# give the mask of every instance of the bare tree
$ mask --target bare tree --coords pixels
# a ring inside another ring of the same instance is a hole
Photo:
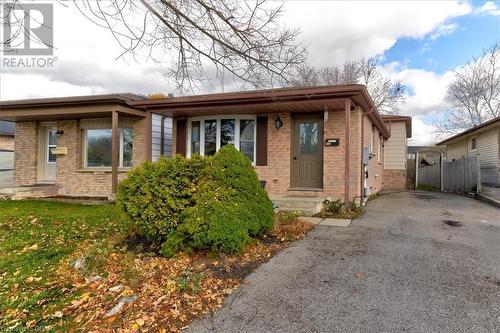
[[[123,50],[123,55],[128,54],[139,56],[144,53],[152,60],[163,63],[168,59],[166,75],[174,79],[180,91],[193,90],[204,80],[215,77],[222,79],[226,76],[230,76],[244,86],[248,84],[254,87],[268,87],[277,84],[286,84],[291,73],[304,62],[305,48],[295,42],[299,30],[282,28],[278,20],[282,12],[282,5],[277,6],[265,0],[245,1],[233,0],[112,0],[106,1],[74,0],[70,1],[83,15],[96,24],[109,30]],[[22,25],[23,20],[17,20],[16,33],[22,33],[26,30]],[[18,0],[11,0],[12,6],[23,6]]]
[[[399,81],[393,81],[383,75],[379,68],[378,59],[362,59],[358,61],[347,61],[341,66],[336,66],[317,69],[308,65],[304,65],[299,69],[291,82],[296,86],[308,86],[338,84],[364,84],[369,92],[378,110],[383,113],[390,114],[397,114],[401,105],[405,103],[405,86]]]
[[[443,119],[438,125],[438,131],[442,134],[446,134],[455,133],[478,125],[486,121],[500,116],[500,42],[497,42],[478,57],[473,57],[471,61],[456,71],[454,80],[448,87],[447,97],[450,107],[445,112]]]

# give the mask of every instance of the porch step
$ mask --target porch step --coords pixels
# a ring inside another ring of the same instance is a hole
[[[299,211],[305,215],[312,215],[321,211],[323,202],[325,198],[321,197],[292,196],[271,196],[272,202],[276,205],[278,210],[282,210]]]
[[[36,184],[38,185],[26,186],[10,187],[6,187],[0,188],[0,198],[9,198],[13,200],[17,200],[35,198],[42,198],[53,197],[59,195],[59,187],[55,185]]]

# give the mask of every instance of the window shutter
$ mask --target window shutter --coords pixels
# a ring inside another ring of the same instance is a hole
[[[256,166],[267,166],[267,148],[268,120],[268,116],[263,116],[261,117],[257,117],[256,142]]]
[[[176,153],[181,155],[186,156],[186,152],[187,130],[187,121],[184,119],[178,119],[176,122]]]

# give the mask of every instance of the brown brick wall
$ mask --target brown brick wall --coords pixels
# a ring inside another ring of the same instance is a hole
[[[260,180],[267,180],[266,190],[273,195],[305,194],[301,191],[290,191],[291,126],[291,113],[279,113],[283,126],[277,131],[273,120],[277,114],[269,114],[268,129],[268,162],[266,166],[255,166],[256,170]],[[323,192],[317,192],[317,195],[344,200],[345,160],[345,133],[344,129],[345,115],[343,111],[331,111],[327,120],[324,124],[324,138],[340,138],[340,145],[335,147],[324,147],[323,186]],[[351,114],[350,139],[350,199],[359,198],[361,194],[361,177],[362,169],[361,150],[362,133],[361,129],[362,123],[362,111],[358,106]],[[376,187],[377,191],[382,187],[382,160],[379,164],[376,159],[369,164],[371,172],[369,183],[372,187]],[[371,133],[372,124],[368,118],[364,116],[367,129],[366,133]],[[174,141],[176,128],[174,120]],[[365,136],[365,140],[369,145],[369,140]],[[377,172],[379,177],[374,177]],[[175,152],[175,141],[174,143],[174,154]]]
[[[57,157],[57,169],[56,184],[60,185],[61,189],[61,194],[70,195],[108,196],[111,192],[111,185],[112,179],[111,169],[100,170],[84,169],[82,162],[82,130],[80,130],[77,121],[74,120],[70,121],[61,121],[57,123],[57,128],[64,131],[64,135],[57,137],[57,146],[68,148],[68,155],[62,155]],[[133,131],[133,166],[137,166],[144,161],[146,156],[145,145],[145,119],[134,122]],[[119,170],[119,182],[126,177],[127,169]]]
[[[67,155],[59,155],[57,159],[56,184],[60,186],[61,194],[72,195],[107,196],[111,194],[111,169],[99,170],[83,169],[82,164],[82,131],[79,127],[78,121],[74,120],[57,121],[57,129],[65,132],[56,138],[58,147],[67,147]],[[15,173],[15,181],[17,185],[30,185],[37,182],[38,130],[38,125],[34,122],[17,123],[16,130]],[[133,148],[133,166],[138,166],[146,157],[145,144],[145,120],[134,121],[133,132],[134,137]],[[127,170],[125,169],[119,172],[119,180],[125,179]]]
[[[38,145],[38,126],[36,122],[18,122],[16,125],[15,143],[14,178],[16,185],[31,185],[37,181],[37,167]]]
[[[12,150],[12,152],[15,148],[15,138],[12,136],[0,135],[0,150]]]
[[[284,125],[277,131],[273,121],[274,114],[270,117],[268,123],[268,166],[255,166],[260,179],[267,181],[266,189],[271,194],[275,195],[298,194],[304,194],[304,192],[289,191],[290,185],[291,132],[291,114],[285,113],[279,115]],[[324,124],[324,138],[340,138],[340,145],[336,147],[324,147],[323,184],[323,191],[317,194],[328,197],[344,200],[345,160],[345,142],[344,133],[345,113],[336,111],[329,113],[328,119]],[[360,110],[355,110],[351,115],[350,150],[350,198],[360,197],[360,174],[361,170],[360,149],[361,133],[360,135],[361,115]]]
[[[406,170],[388,169],[384,169],[384,181],[383,185],[384,189],[388,189],[392,190],[397,189],[405,189],[406,187]]]

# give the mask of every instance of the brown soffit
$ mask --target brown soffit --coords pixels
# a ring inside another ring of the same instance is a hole
[[[405,123],[407,138],[411,138],[412,136],[412,118],[409,116],[389,115],[381,115],[383,121],[387,124],[387,123],[396,122],[405,122]]]
[[[495,118],[494,118],[479,125],[462,132],[457,134],[437,143],[436,142],[436,146],[442,145],[459,138],[464,135],[471,133],[475,131],[483,128],[489,125],[491,125],[497,122],[500,122],[500,116]]]
[[[319,86],[315,87],[285,88],[240,92],[223,93],[152,100],[139,100],[131,101],[127,104],[136,107],[170,115],[174,117],[183,115],[186,110],[194,113],[209,109],[214,110],[225,108],[224,113],[237,112],[239,107],[247,107],[252,106],[256,107],[268,105],[283,106],[281,112],[286,111],[287,104],[296,104],[345,98],[352,98],[356,104],[360,105],[386,138],[389,136],[389,131],[376,108],[365,86],[357,84],[347,85]]]

